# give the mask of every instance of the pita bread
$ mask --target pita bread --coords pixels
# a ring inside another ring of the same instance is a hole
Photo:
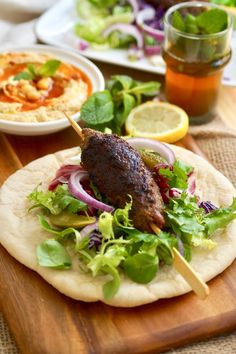
[[[2,187],[0,194],[0,218],[1,230],[0,239],[2,244],[12,256],[25,265],[38,273],[58,290],[66,295],[75,299],[90,302],[100,300],[113,306],[126,307],[131,307],[153,302],[162,298],[168,298],[183,294],[191,290],[183,278],[177,273],[173,267],[167,266],[162,267],[155,278],[148,285],[136,284],[123,275],[121,277],[121,285],[117,293],[111,300],[107,301],[103,298],[102,286],[107,276],[98,276],[94,278],[90,275],[82,272],[78,266],[78,257],[73,256],[73,268],[69,270],[55,270],[38,266],[36,258],[36,246],[49,237],[48,233],[42,230],[38,222],[37,210],[28,213],[29,203],[26,197],[41,181],[45,189],[55,175],[56,171],[63,162],[79,153],[78,147],[49,155],[32,162],[9,177]],[[182,148],[174,146],[172,148],[177,156],[189,165],[194,166],[197,183],[197,192],[202,200],[210,200],[218,206],[229,206],[236,192],[231,183],[207,162],[200,157]],[[234,220],[226,229],[216,232],[214,236],[217,246],[210,251],[198,248],[194,250],[191,265],[204,281],[208,281],[220,273],[232,263],[236,256],[236,223]]]

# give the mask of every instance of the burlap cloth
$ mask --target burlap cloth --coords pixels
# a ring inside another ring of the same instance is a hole
[[[236,130],[234,131],[225,125],[218,116],[214,121],[205,125],[191,127],[190,132],[195,139],[201,149],[216,168],[220,170],[236,187]],[[236,354],[236,332],[224,335],[220,335],[214,338],[177,349],[170,350],[167,354]],[[10,333],[6,323],[2,315],[0,313],[0,354],[18,354],[20,353]]]

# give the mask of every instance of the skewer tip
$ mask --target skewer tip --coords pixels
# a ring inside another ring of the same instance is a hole
[[[68,112],[63,111],[64,114],[70,123],[73,128],[79,136],[82,141],[84,139],[81,127],[66,113]]]

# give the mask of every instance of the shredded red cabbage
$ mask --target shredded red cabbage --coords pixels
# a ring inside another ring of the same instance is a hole
[[[199,207],[203,208],[206,214],[207,214],[213,211],[214,210],[218,209],[212,202],[208,201],[204,201],[200,203],[199,206]]]
[[[90,239],[88,244],[88,248],[90,249],[95,248],[97,252],[98,251],[99,251],[102,241],[102,235],[97,231],[97,233],[96,231],[92,232],[89,236],[89,240]]]

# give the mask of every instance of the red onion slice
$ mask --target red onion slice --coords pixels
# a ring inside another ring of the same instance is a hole
[[[173,151],[166,145],[158,141],[149,139],[147,138],[131,138],[126,140],[133,148],[138,149],[148,149],[158,153],[164,158],[165,158],[169,165],[173,165],[175,161],[175,156]]]
[[[144,49],[144,51],[147,56],[160,55],[161,53],[161,46],[159,45],[152,46],[148,46],[146,45]]]
[[[64,184],[68,183],[68,179],[70,178],[71,173],[72,173],[79,170],[83,170],[81,166],[79,165],[75,165],[69,164],[67,165],[63,165],[57,170],[55,178],[51,181],[48,187],[48,190],[52,191],[53,190],[60,184]]]
[[[129,35],[130,35],[136,39],[138,49],[143,47],[143,39],[142,35],[138,29],[133,25],[121,23],[117,23],[110,26],[103,31],[103,36],[106,37],[111,33],[116,30],[119,31],[124,32]]]
[[[90,234],[93,231],[98,229],[98,223],[97,221],[84,227],[80,232],[81,238],[83,238]]]
[[[138,26],[143,32],[152,37],[160,42],[162,42],[164,39],[164,31],[158,30],[151,27],[145,24],[145,21],[150,20],[152,20],[155,16],[155,11],[154,9],[150,7],[151,8],[146,8],[138,13],[137,15],[137,19],[136,21]]]
[[[89,206],[94,207],[92,208],[98,209],[109,212],[113,211],[114,209],[113,207],[99,201],[95,199],[86,192],[83,188],[80,182],[84,179],[88,179],[88,173],[84,171],[77,171],[72,173],[68,182],[68,187],[72,195],[85,203]]]
[[[196,181],[195,176],[193,172],[191,172],[188,177],[187,183],[188,183],[187,193],[191,195],[194,195],[196,188]]]
[[[133,11],[135,18],[137,14],[139,9],[139,5],[137,0],[127,0],[131,6],[133,10]]]

